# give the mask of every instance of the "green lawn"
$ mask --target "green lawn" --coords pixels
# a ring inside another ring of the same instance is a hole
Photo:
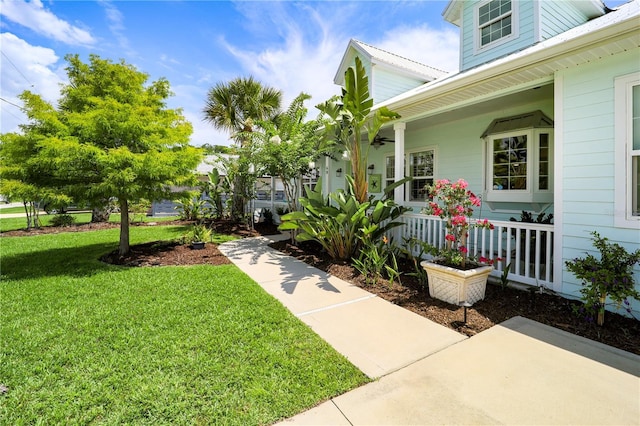
[[[24,213],[25,211],[24,207],[22,206],[18,206],[16,207],[10,207],[0,208],[0,214],[7,214]]]
[[[128,268],[102,264],[96,258],[116,248],[118,229],[0,239],[2,257],[0,289],[0,383],[8,387],[8,392],[0,397],[0,424],[84,424],[93,422],[143,424],[268,424],[295,414],[321,401],[365,383],[367,378],[233,265],[180,267]],[[132,229],[132,243],[174,238],[186,232],[184,227],[142,227]]]
[[[26,229],[26,218],[0,218],[0,232],[5,232],[15,230]],[[175,216],[149,217],[142,215],[135,215],[134,219],[137,222],[141,221],[146,222],[163,222],[176,220],[179,217]],[[69,215],[75,218],[75,224],[85,224],[91,222],[91,213],[70,212]],[[42,226],[50,226],[51,221],[56,215],[47,215],[46,213],[42,212],[39,216]],[[111,214],[109,221],[115,223],[120,223],[120,214]],[[6,213],[4,211],[0,210],[0,214]]]

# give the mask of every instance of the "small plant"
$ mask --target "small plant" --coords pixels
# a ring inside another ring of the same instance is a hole
[[[500,284],[502,289],[505,290],[508,286],[508,275],[510,271],[511,266],[511,262],[505,266],[502,272],[500,279]]]
[[[399,248],[402,255],[412,264],[414,271],[406,274],[408,275],[416,277],[423,286],[427,286],[428,279],[427,272],[420,264],[425,254],[431,252],[432,246],[414,237],[410,238],[404,238],[404,247]],[[414,248],[419,248],[419,254],[416,256],[413,254]]]
[[[359,257],[353,260],[353,265],[365,278],[365,283],[368,285],[377,283],[379,279],[389,279],[389,287],[392,287],[394,279],[399,278],[400,274],[394,247],[389,241],[385,235],[377,243],[368,239],[363,242]]]
[[[179,215],[182,220],[194,221],[199,219],[203,216],[204,212],[205,201],[201,199],[193,197],[187,197],[178,201],[176,209],[178,211]]]
[[[187,234],[183,237],[186,243],[205,242],[209,241],[211,237],[211,230],[202,224],[195,224]]]
[[[75,222],[75,217],[72,216],[68,214],[59,214],[54,216],[51,220],[51,226],[58,227],[67,227],[73,225]]]
[[[632,269],[634,265],[640,262],[640,250],[630,253],[617,243],[610,243],[607,237],[601,237],[595,230],[592,234],[594,240],[593,245],[600,253],[600,259],[596,259],[593,255],[589,254],[584,258],[577,258],[565,262],[567,269],[582,281],[583,288],[580,290],[584,304],[583,308],[590,319],[597,313],[597,324],[602,326],[604,322],[606,299],[610,298],[619,307],[624,304],[627,312],[631,313],[628,298],[640,299],[640,294],[635,288]]]

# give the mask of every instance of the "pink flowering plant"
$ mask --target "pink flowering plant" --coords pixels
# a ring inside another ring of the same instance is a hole
[[[473,212],[473,208],[481,206],[481,199],[468,189],[468,184],[463,178],[453,183],[446,179],[436,180],[434,184],[425,187],[428,193],[428,206],[421,211],[425,214],[438,216],[446,222],[445,248],[437,251],[437,255],[443,259],[443,263],[465,269],[469,259],[467,243],[469,227],[474,226],[493,230],[493,226],[487,219],[479,220],[471,225],[471,219]],[[476,260],[481,263],[493,264],[493,260],[481,257]]]

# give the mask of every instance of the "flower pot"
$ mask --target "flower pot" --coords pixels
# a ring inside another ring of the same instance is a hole
[[[484,299],[487,279],[494,267],[486,265],[467,270],[462,270],[428,261],[422,261],[421,266],[427,271],[428,278],[429,293],[431,297],[453,304],[458,305],[463,302],[473,304],[480,300]]]
[[[205,248],[205,242],[199,241],[197,242],[192,242],[191,246],[192,248],[193,249],[200,250]]]

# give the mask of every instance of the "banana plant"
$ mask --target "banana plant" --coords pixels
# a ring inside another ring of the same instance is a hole
[[[350,159],[353,172],[353,193],[359,202],[363,203],[368,200],[367,169],[368,150],[382,125],[392,120],[400,118],[398,114],[385,107],[379,108],[372,112],[373,101],[369,93],[369,81],[364,67],[360,58],[356,57],[354,66],[347,69],[345,73],[345,85],[342,91],[342,96],[335,96],[323,103],[316,106],[321,112],[321,116],[328,136],[336,142],[337,146],[346,151]],[[367,133],[368,144],[363,148],[362,139],[363,132]]]
[[[319,179],[314,189],[307,189],[306,196],[300,199],[303,210],[289,213],[281,217],[283,222],[279,228],[282,231],[297,231],[296,239],[298,242],[311,241],[317,241],[333,259],[348,260],[353,257],[365,239],[374,241],[380,238],[391,229],[404,223],[393,221],[406,212],[405,208],[394,203],[388,196],[395,186],[404,184],[408,179],[398,182],[388,189],[383,199],[375,200],[373,196],[369,197],[365,202],[360,202],[353,192],[353,178],[348,176],[347,190],[340,189],[331,193],[327,198],[322,195],[322,180]]]

